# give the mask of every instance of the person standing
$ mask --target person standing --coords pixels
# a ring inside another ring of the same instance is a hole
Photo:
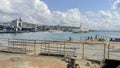
[[[71,41],[71,37],[69,37],[69,41]]]

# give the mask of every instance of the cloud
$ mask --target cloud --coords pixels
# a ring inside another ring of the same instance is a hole
[[[120,6],[120,0],[116,0],[113,5],[112,8],[115,9],[119,8]]]
[[[120,19],[120,13],[116,11],[112,11],[108,10],[106,11],[100,10],[97,12],[91,12],[90,14],[86,14],[87,17],[85,17],[89,19],[86,21],[90,23],[90,24],[96,25],[92,27],[94,28],[95,26],[95,29],[100,29],[113,30],[119,30],[119,26],[117,25],[120,25],[120,21],[119,23]],[[94,15],[92,14],[91,16],[91,13],[94,13]],[[90,28],[92,28],[91,26]],[[92,22],[93,23],[91,23],[91,22]]]
[[[79,24],[80,24],[80,20],[81,22],[80,17],[81,16],[79,10],[75,8],[74,9],[70,9],[65,12],[55,11],[52,13],[52,21],[57,22],[57,24],[62,25],[66,25],[71,26],[71,25],[75,26]]]
[[[11,5],[9,0],[1,0],[0,5],[0,12],[3,13],[15,13],[16,12],[13,8],[12,10],[12,5]]]
[[[113,15],[109,12],[111,11],[107,11],[99,10],[100,13],[99,13],[102,18],[111,18],[112,16]]]
[[[23,21],[25,21],[31,23],[36,23],[42,25],[58,25],[75,26],[80,26],[81,21],[82,22],[84,27],[91,29],[119,29],[120,22],[119,22],[120,17],[120,13],[116,11],[104,10],[104,11],[102,10],[98,10],[97,12],[89,11],[84,13],[86,14],[81,14],[81,13],[78,8],[72,8],[67,10],[63,12],[59,11],[51,11],[45,2],[40,0],[28,0],[30,1],[26,0],[1,0],[0,5],[1,3],[0,8],[0,21],[9,21],[16,18],[21,17],[22,17]],[[120,0],[116,0],[113,6],[115,9],[119,7],[119,5],[118,5],[120,1]]]
[[[6,7],[10,8],[8,10],[7,8],[4,10],[5,11],[3,12],[7,14],[4,14],[5,16],[7,15],[11,17],[12,18],[16,17],[14,16],[18,17],[22,17],[25,21],[32,23],[44,24],[47,25],[45,24],[54,25],[75,25],[73,24],[77,25],[75,24],[79,25],[77,24],[80,23],[80,13],[78,9],[77,8],[69,9],[64,12],[58,11],[50,11],[50,10],[47,5],[47,3],[46,5],[43,1],[37,0],[28,0],[30,1],[26,0],[22,0],[16,1],[18,0],[11,0],[13,1],[9,0],[4,0],[2,1],[6,1],[4,5],[3,5],[0,6],[3,7],[4,7],[5,4]],[[14,13],[15,13],[13,16],[7,13],[9,13],[9,12]],[[1,8],[0,10],[2,10]],[[4,18],[3,19],[4,21]]]

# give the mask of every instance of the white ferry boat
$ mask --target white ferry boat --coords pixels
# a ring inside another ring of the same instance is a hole
[[[64,31],[59,30],[48,30],[48,32],[55,33],[60,33]]]

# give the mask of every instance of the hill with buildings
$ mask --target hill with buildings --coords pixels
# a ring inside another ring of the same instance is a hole
[[[20,18],[16,18],[18,19],[12,20],[9,22],[4,22],[0,23],[0,31],[1,33],[5,33],[18,32],[30,32],[43,31],[56,30],[67,32],[66,31],[72,32],[74,29],[78,29],[81,27],[67,26],[53,25],[43,25],[33,24],[26,22],[25,22]]]

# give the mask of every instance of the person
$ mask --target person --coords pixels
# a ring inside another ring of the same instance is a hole
[[[98,39],[98,35],[97,36],[96,34],[95,39]]]
[[[79,64],[75,64],[75,68],[80,68]]]
[[[90,40],[93,40],[93,37],[91,35]]]
[[[112,37],[111,39],[110,37],[110,41],[113,41]]]
[[[67,68],[71,68],[71,64],[70,61],[67,65]]]
[[[69,37],[69,41],[71,41],[71,37]]]
[[[87,41],[88,40],[90,39],[88,35]]]

